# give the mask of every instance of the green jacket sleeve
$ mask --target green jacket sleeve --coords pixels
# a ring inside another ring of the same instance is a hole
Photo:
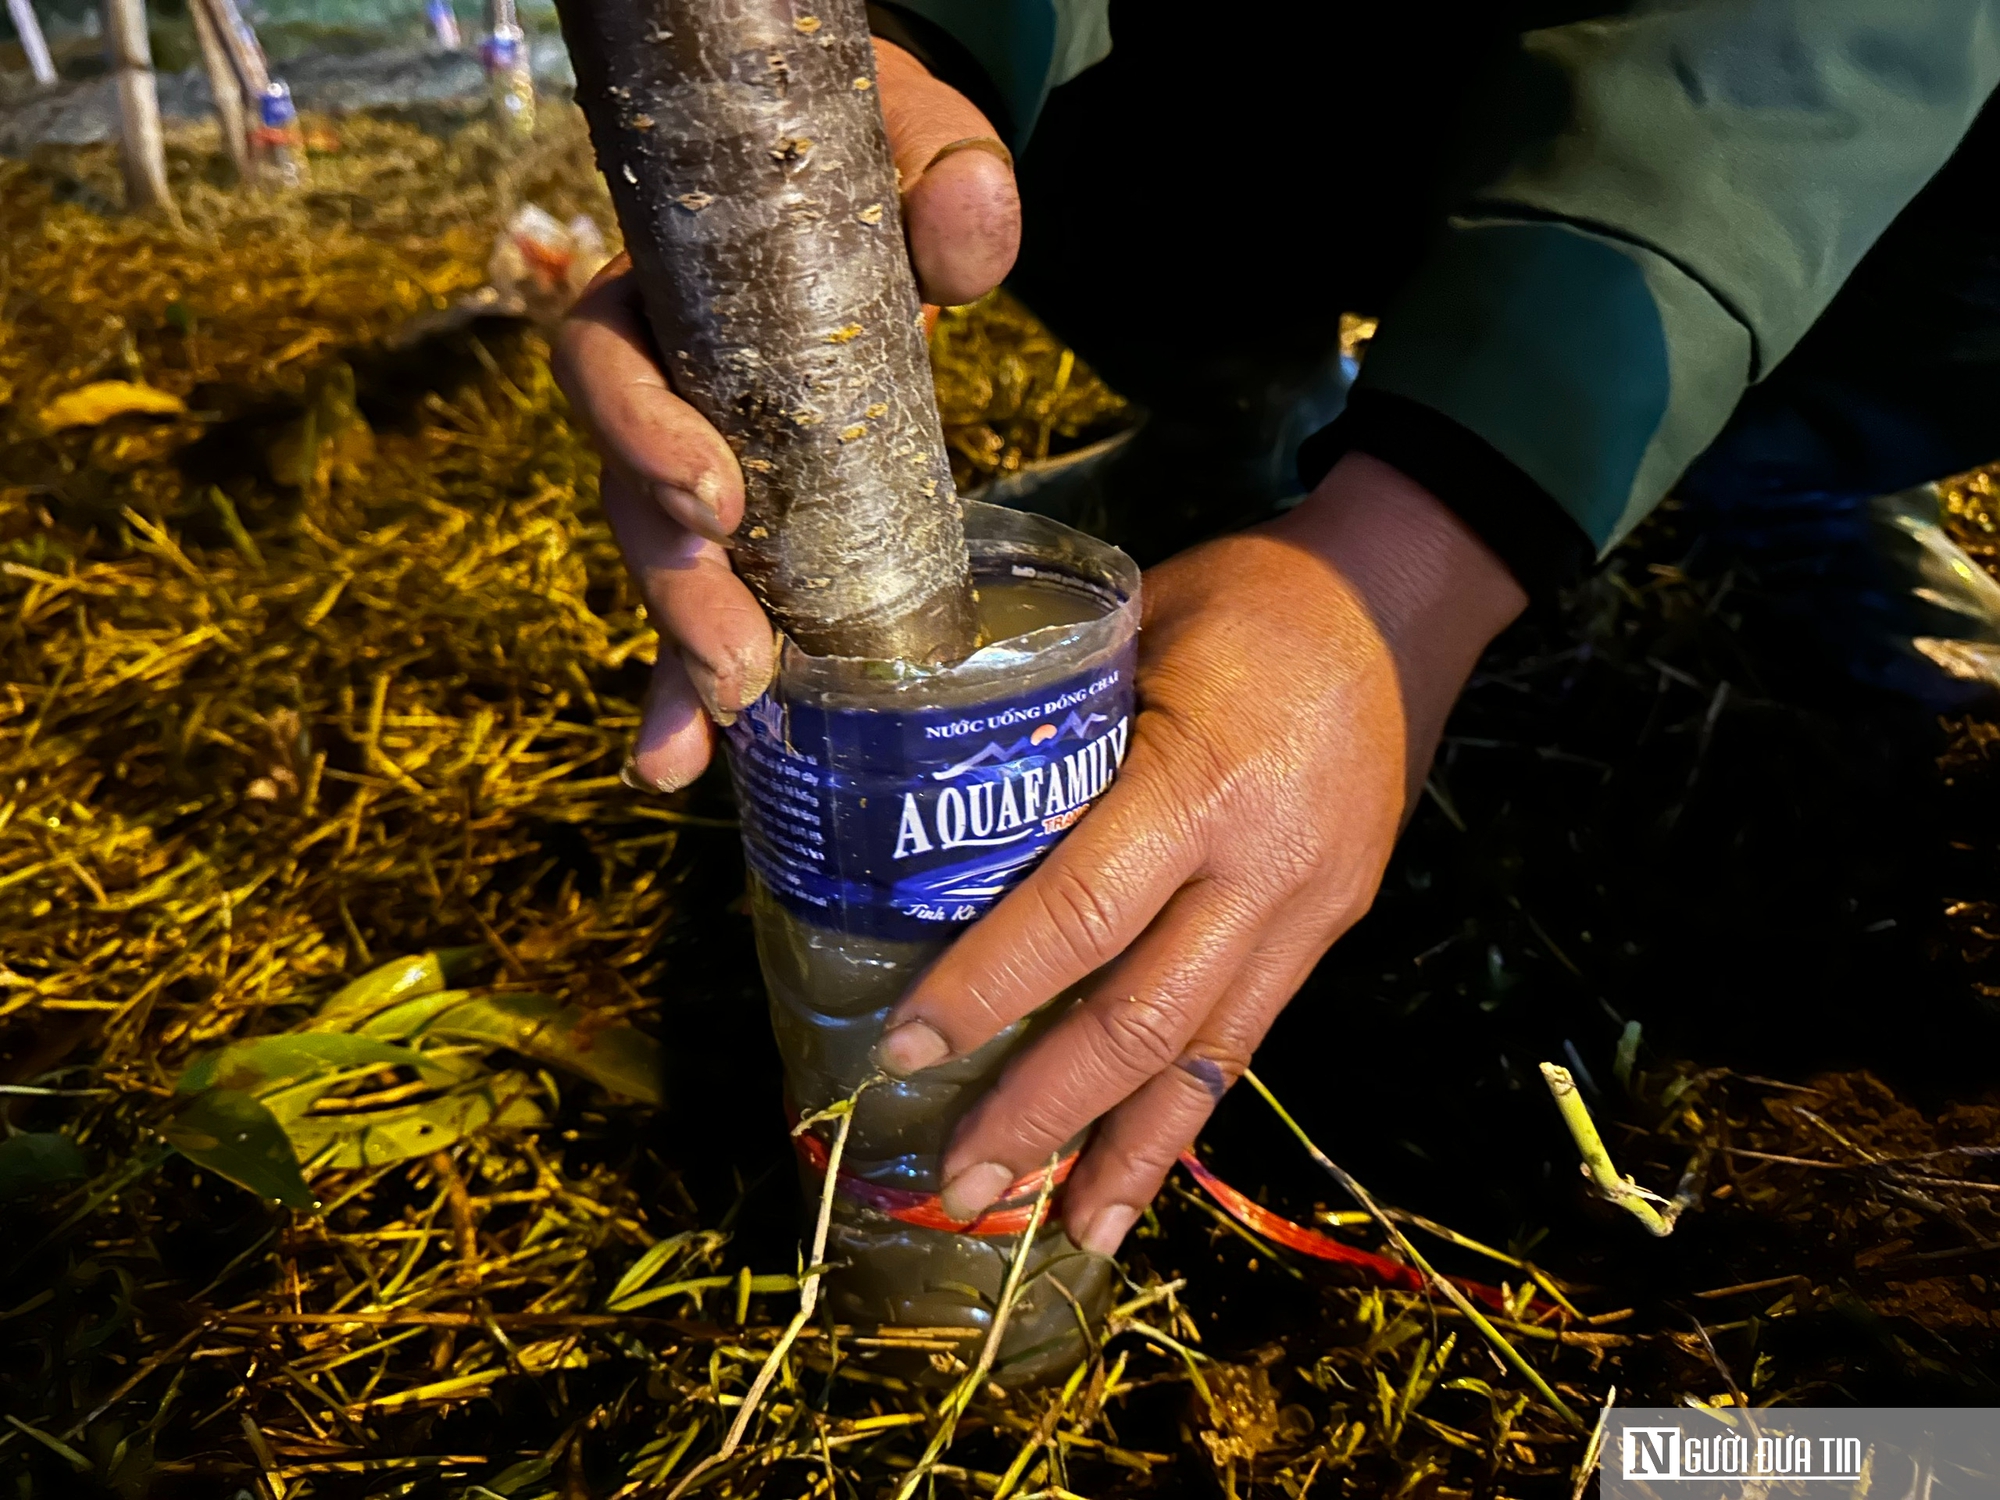
[[[944,29],[963,46],[982,67],[1008,108],[1015,149],[1023,147],[1050,91],[1103,59],[1110,52],[1109,0],[896,0],[898,6]]]
[[[1720,430],[1748,384],[1765,376],[1815,320],[1867,249],[1952,152],[2000,77],[2000,0],[1649,0],[1620,15],[1526,33],[1517,62],[1477,121],[1498,146],[1485,182],[1464,197],[1434,251],[1384,318],[1356,388],[1428,407],[1484,441],[1556,501],[1602,553],[1638,523]]]

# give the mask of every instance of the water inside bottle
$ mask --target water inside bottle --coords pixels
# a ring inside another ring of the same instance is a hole
[[[798,916],[753,879],[753,907],[759,952],[792,1110],[805,1114],[843,1099],[874,1071],[872,1053],[888,1010],[949,941],[894,941],[835,931]],[[916,1227],[844,1198],[838,1200],[827,1258],[845,1265],[829,1279],[828,1302],[841,1323],[989,1327],[1018,1237],[969,1235]],[[994,1084],[1008,1059],[1075,999],[1065,994],[1018,1022],[973,1053],[906,1079],[879,1083],[863,1096],[850,1130],[843,1170],[870,1183],[935,1193],[938,1160],[965,1111]],[[1082,1253],[1058,1226],[1044,1228],[1033,1247],[1024,1291],[1012,1310],[997,1375],[1008,1382],[1032,1381],[1071,1368],[1082,1342],[1078,1309],[1095,1321],[1110,1304],[1112,1262]],[[977,601],[982,643],[1003,642],[1046,627],[1082,623],[1107,614],[1113,601],[1064,578],[1019,567],[979,581]],[[819,1182],[806,1171],[808,1199],[817,1202]],[[903,1369],[898,1373],[925,1379],[928,1369]]]

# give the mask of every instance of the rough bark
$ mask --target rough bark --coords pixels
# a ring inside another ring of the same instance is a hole
[[[115,76],[121,123],[121,156],[129,210],[161,210],[173,215],[176,211],[168,186],[164,153],[164,141],[149,40],[144,0],[104,0],[105,36],[108,63]]]
[[[905,251],[895,171],[875,90],[875,66],[862,0],[557,0],[579,90],[671,382],[733,445],[745,472],[747,503],[734,563],[785,630],[809,652],[930,662],[957,660],[976,641],[965,543],[934,399],[918,298]]]
[[[57,83],[58,77],[46,39],[30,0],[7,0],[9,13],[37,84],[41,88],[49,88]]]
[[[230,57],[219,21],[207,0],[189,0],[189,14],[194,26],[205,69],[214,98],[220,131],[226,148],[241,181],[252,181],[253,165],[251,160],[244,88]]]

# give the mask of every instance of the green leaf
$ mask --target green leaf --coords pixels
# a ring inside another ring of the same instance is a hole
[[[1621,1087],[1629,1093],[1631,1089],[1631,1079],[1643,1033],[1642,1023],[1636,1019],[1627,1022],[1622,1031],[1614,1056],[1613,1073]]]
[[[88,1176],[88,1166],[82,1151],[69,1136],[54,1132],[19,1134],[0,1141],[0,1202],[28,1195],[45,1188],[79,1180]]]
[[[480,1043],[512,1049],[542,1062],[574,1072],[614,1092],[651,1104],[661,1103],[659,1051],[656,1042],[628,1026],[591,1030],[588,1012],[564,1007],[549,996],[519,993],[473,996],[464,991],[444,991],[402,1001],[369,1017],[355,1029],[360,1034],[387,1040],[426,1039]]]
[[[693,1245],[698,1234],[713,1239],[713,1231],[685,1231],[657,1242],[646,1250],[622,1276],[606,1298],[606,1308],[613,1310],[626,1297],[640,1290],[657,1275],[671,1258]]]
[[[194,1062],[176,1083],[176,1092],[190,1095],[215,1086],[262,1095],[294,1083],[338,1071],[391,1067],[434,1068],[419,1053],[372,1038],[338,1033],[323,1034],[307,1032],[266,1036],[231,1044]]]
[[[588,1013],[539,995],[502,994],[474,998],[437,1015],[422,1031],[423,1038],[487,1042],[583,1076],[606,1089],[649,1104],[662,1103],[660,1051],[655,1040],[626,1025],[592,1030]]]
[[[374,1167],[429,1154],[448,1147],[472,1133],[488,1126],[531,1128],[547,1123],[533,1096],[535,1081],[520,1073],[487,1074],[461,1083],[433,1098],[406,1106],[343,1112],[305,1113],[317,1093],[307,1097],[308,1085],[272,1099],[282,1111],[298,1105],[282,1125],[300,1159],[312,1164],[317,1171]]]
[[[41,1429],[32,1426],[11,1414],[6,1414],[5,1420],[16,1429],[52,1451],[61,1457],[80,1473],[89,1474],[93,1467],[89,1459],[72,1447]]]
[[[437,993],[401,1001],[368,1017],[352,1028],[356,1033],[389,1041],[404,1041],[420,1034],[438,1015],[467,1001],[471,994],[465,990],[445,990]]]
[[[545,1479],[555,1466],[557,1454],[551,1454],[513,1464],[482,1483],[479,1487],[501,1497],[512,1497],[520,1490]]]
[[[322,1022],[340,1019],[344,1029],[397,1002],[442,991],[453,978],[462,978],[487,953],[483,945],[435,950],[390,960],[355,979],[324,1002],[318,1013]]]
[[[312,1210],[318,1206],[305,1184],[294,1148],[285,1130],[267,1107],[249,1094],[236,1089],[216,1087],[196,1093],[177,1109],[160,1133],[187,1158],[253,1192],[295,1209]]]

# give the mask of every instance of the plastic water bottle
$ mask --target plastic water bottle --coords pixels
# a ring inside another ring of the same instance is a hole
[[[525,136],[533,132],[535,121],[536,102],[529,50],[525,34],[517,24],[499,23],[484,44],[482,55],[497,118],[503,135]]]
[[[253,138],[258,180],[267,191],[298,189],[309,181],[302,134],[289,84],[275,78],[267,86],[259,102],[259,120]]]
[[[448,51],[459,51],[462,44],[461,34],[451,0],[427,0],[427,17],[435,43],[442,49]]]

